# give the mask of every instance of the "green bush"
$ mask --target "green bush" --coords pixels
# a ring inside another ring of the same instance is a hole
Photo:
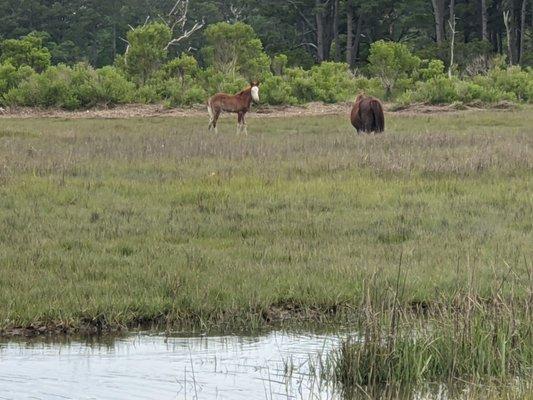
[[[401,43],[385,41],[381,40],[376,42],[372,43],[370,50],[370,54],[368,59],[370,64],[369,67],[370,72],[380,79],[385,90],[385,94],[387,98],[391,96],[399,79],[406,79],[412,76],[414,71],[418,69],[421,61],[418,57],[413,55],[407,47],[407,46]]]
[[[78,64],[72,68],[61,64],[49,68],[41,74],[32,74],[17,87],[8,91],[4,98],[5,103],[11,105],[46,107],[55,107],[69,109],[74,109],[84,107],[91,107],[99,104],[112,105],[131,101],[134,88],[133,84],[129,82],[113,67],[108,66],[96,71],[91,67],[84,64]]]
[[[160,71],[161,73],[160,75],[165,79],[176,78],[180,78],[182,81],[186,77],[196,77],[198,73],[199,69],[196,59],[192,56],[186,54],[182,54],[181,56],[170,61],[163,66]]]
[[[313,82],[310,76],[310,72],[299,67],[295,68],[287,68],[285,72],[289,86],[291,87],[291,97],[295,99],[299,103],[304,103],[314,101],[316,100],[316,96]]]
[[[275,105],[290,104],[288,105],[296,104],[297,100],[292,95],[292,89],[289,83],[283,77],[279,76],[270,76],[264,80],[261,84],[261,103]]]
[[[423,62],[428,64],[418,70],[415,77],[418,79],[426,81],[435,78],[440,77],[444,75],[445,67],[443,61],[436,59],[431,60]]]
[[[157,87],[153,85],[148,84],[138,88],[135,93],[134,100],[139,103],[146,104],[151,104],[156,103],[162,99],[162,97],[159,93]]]
[[[17,68],[23,66],[28,66],[39,72],[43,71],[50,66],[51,58],[51,53],[47,48],[43,47],[42,39],[37,33],[32,33],[20,39],[7,39],[0,43],[0,63],[8,63]]]
[[[137,27],[135,29],[128,32],[127,37],[129,43],[128,50],[121,61],[123,66],[131,78],[140,84],[146,83],[153,74],[160,68],[167,56],[168,52],[166,47],[170,40],[172,34],[169,27],[162,23],[151,23],[146,25]]]
[[[6,93],[5,98],[6,104],[11,105],[45,107],[57,107],[69,109],[74,109],[80,106],[79,102],[74,93],[71,85],[72,77],[72,69],[64,65],[57,65],[49,68],[41,74],[36,74],[31,76],[20,84],[17,88],[12,89]]]
[[[432,78],[425,82],[418,82],[416,86],[416,90],[412,98],[416,101],[432,104],[441,104],[450,103],[459,100],[454,79],[450,79],[444,76]]]
[[[311,70],[310,74],[314,92],[317,100],[327,103],[332,103],[346,101],[352,98],[355,92],[355,82],[347,64],[334,62],[324,62],[319,65],[314,66]]]
[[[22,66],[18,68],[14,67],[11,63],[7,62],[3,64],[0,64],[0,96],[1,96],[8,91],[13,88],[17,87],[20,83],[34,74],[34,70],[28,66]]]
[[[288,61],[288,57],[286,55],[282,54],[278,54],[272,58],[271,65],[272,72],[276,75],[284,75],[285,69],[287,66]]]
[[[212,67],[209,67],[199,72],[198,83],[202,86],[207,93],[211,95],[221,92],[232,94],[238,93],[250,84],[246,79],[238,75],[226,74],[216,70]]]
[[[194,84],[190,86],[184,86],[179,78],[173,78],[165,82],[165,89],[163,93],[163,97],[168,100],[169,104],[173,106],[193,105],[194,104],[204,103],[207,97],[206,91],[200,86]]]
[[[249,79],[260,79],[269,73],[270,63],[270,58],[264,53],[261,41],[251,26],[240,22],[234,24],[230,24],[226,22],[220,22],[209,26],[205,31],[205,35],[208,45],[201,50],[208,65],[227,76],[235,76],[237,73]]]
[[[98,81],[98,92],[100,96],[96,103],[104,103],[109,105],[114,104],[122,104],[130,102],[133,98],[135,86],[132,82],[128,81],[124,75],[116,68],[111,66],[107,66],[100,69],[96,70]]]
[[[493,88],[500,91],[500,92],[513,93],[516,99],[523,101],[533,101],[533,70],[524,70],[519,67],[510,67],[506,69],[494,68],[485,76],[479,76],[474,78],[475,82],[487,88]]]
[[[355,86],[354,98],[359,93],[363,92],[368,95],[374,96],[380,98],[384,98],[385,94],[384,88],[383,88],[379,79],[377,78],[368,78],[360,76],[355,78],[354,79],[354,88]]]

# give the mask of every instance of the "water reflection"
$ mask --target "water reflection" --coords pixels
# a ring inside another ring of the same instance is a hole
[[[70,342],[63,343],[27,342],[11,342],[0,344],[0,398],[17,399],[116,399],[120,398],[139,399],[155,398],[162,399],[337,399],[334,387],[325,384],[318,378],[317,361],[325,356],[340,340],[337,336],[309,334],[291,334],[274,332],[260,337],[227,336],[219,337],[179,337],[167,338],[159,336],[138,335],[105,343],[98,342],[92,343]]]
[[[523,389],[519,395],[515,389],[521,386],[519,382],[508,388],[465,387],[453,389],[442,384],[409,391],[383,387],[378,391],[361,388],[357,393],[342,394],[340,389],[323,377],[321,372],[327,368],[328,355],[338,346],[343,337],[338,334],[304,334],[273,332],[262,336],[165,337],[141,334],[118,339],[55,342],[37,341],[15,341],[0,343],[0,399],[222,399],[272,400],[276,399],[345,400],[374,399],[386,400],[519,399],[531,399]]]

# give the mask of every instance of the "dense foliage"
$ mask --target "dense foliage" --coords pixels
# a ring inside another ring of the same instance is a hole
[[[75,108],[135,102],[142,103],[164,102],[169,106],[191,105],[204,102],[207,96],[216,92],[238,92],[253,78],[262,81],[262,102],[266,104],[296,104],[314,101],[331,103],[352,100],[358,91],[363,91],[403,105],[415,102],[436,103],[479,104],[507,101],[533,102],[533,88],[531,24],[533,16],[527,1],[490,1],[458,0],[443,8],[444,0],[412,0],[367,2],[356,0],[273,2],[235,2],[190,0],[182,19],[173,22],[168,12],[176,1],[95,1],[47,2],[35,0],[24,0],[21,8],[8,0],[0,5],[0,69],[0,105]],[[452,30],[446,26],[451,14],[457,21],[454,40],[454,64],[450,65]],[[184,36],[194,23],[203,19],[205,23],[200,30]],[[504,11],[510,14],[506,26],[500,14]]]

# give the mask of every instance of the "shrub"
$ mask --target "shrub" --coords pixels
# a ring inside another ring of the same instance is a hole
[[[165,87],[164,96],[168,101],[170,106],[177,106],[190,105],[204,102],[207,97],[206,91],[199,85],[184,86],[180,80],[176,78],[174,78],[165,82]]]
[[[7,92],[5,96],[5,103],[11,105],[50,107],[57,107],[69,109],[73,109],[79,107],[79,101],[75,96],[72,89],[71,84],[72,69],[64,65],[57,65],[49,68],[41,74],[36,74],[31,76],[17,87]]]
[[[354,96],[361,92],[363,92],[369,95],[378,97],[379,98],[383,98],[385,94],[384,90],[381,84],[381,81],[377,78],[367,78],[362,76],[354,78],[354,92],[355,90]]]
[[[195,77],[199,70],[197,61],[194,57],[183,53],[180,57],[174,59],[165,64],[161,69],[162,76],[166,79],[173,78],[179,78],[182,80],[186,77]]]
[[[249,83],[248,81],[241,76],[237,75],[227,74],[216,70],[212,67],[209,67],[199,72],[198,82],[205,90],[209,94],[214,94],[220,92],[234,94],[244,89]]]
[[[156,103],[162,99],[160,95],[156,86],[147,84],[138,88],[135,93],[134,98],[136,102],[145,104],[149,104]]]
[[[420,59],[412,54],[408,48],[403,43],[389,42],[381,40],[376,42],[372,43],[370,50],[369,61],[370,65],[369,68],[370,72],[380,79],[385,90],[386,97],[390,97],[399,79],[410,77],[420,64]]]
[[[23,80],[27,79],[34,74],[34,70],[28,66],[22,66],[18,68],[14,67],[11,63],[7,62],[0,65],[0,95],[4,94],[11,89],[17,87]]]
[[[130,77],[140,84],[144,84],[158,69],[162,64],[168,53],[166,47],[171,39],[171,32],[169,27],[162,23],[152,23],[138,27],[133,30],[129,31],[127,36],[129,44],[128,50],[123,59],[123,64]]]
[[[273,105],[290,104],[296,104],[297,100],[292,95],[292,89],[289,83],[284,79],[280,76],[270,76],[261,83],[261,102],[264,103]]]
[[[203,53],[208,65],[212,66],[216,70],[228,76],[233,76],[239,74],[249,79],[254,79],[261,78],[269,72],[270,64],[270,58],[264,53],[261,41],[257,36],[252,27],[241,22],[231,24],[224,22],[220,22],[209,26],[205,31],[205,35],[208,45],[203,49]]]
[[[299,103],[303,103],[317,100],[316,97],[313,81],[311,79],[309,71],[307,71],[299,67],[296,68],[287,68],[285,72],[287,78],[291,89],[291,94],[295,101]]]
[[[533,92],[533,72],[530,70],[524,70],[519,67],[510,67],[506,69],[494,68],[485,76],[480,76],[475,78],[475,81],[484,86],[494,88],[502,92],[513,93],[518,100],[523,101],[532,101],[533,99],[531,96]]]
[[[73,109],[83,107],[89,107],[99,104],[112,104],[125,103],[131,100],[134,87],[132,83],[127,81],[114,67],[105,67],[96,71],[92,67],[82,64],[78,64],[72,68],[61,64],[51,67],[41,74],[31,75],[16,88],[9,90],[5,97],[5,104],[15,105],[47,107],[56,107],[68,109]]]
[[[8,63],[17,68],[21,66],[28,66],[39,72],[44,70],[50,66],[51,54],[47,48],[43,47],[42,38],[35,33],[32,33],[20,39],[7,39],[0,43],[0,63]]]
[[[346,101],[354,96],[355,90],[355,82],[347,64],[334,62],[324,62],[319,65],[315,66],[311,69],[311,78],[316,99],[328,103],[333,103],[341,101]]]
[[[286,55],[282,54],[278,54],[272,58],[271,66],[272,72],[276,75],[284,75],[285,69],[287,65],[288,61],[288,57]]]
[[[128,81],[124,75],[116,68],[111,66],[106,66],[96,71],[98,79],[98,84],[100,97],[97,102],[109,104],[121,104],[126,103],[132,100],[135,86],[132,82]]]
[[[420,101],[431,104],[439,104],[450,103],[459,100],[458,97],[455,85],[455,80],[444,76],[441,76],[430,79],[426,82],[419,82],[416,87],[414,98]]]
[[[427,62],[427,66],[419,69],[417,74],[417,78],[426,81],[435,78],[440,77],[444,75],[445,67],[444,63],[440,60],[434,59]]]

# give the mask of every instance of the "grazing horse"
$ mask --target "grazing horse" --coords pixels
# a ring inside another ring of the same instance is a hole
[[[252,101],[259,102],[259,81],[252,81],[248,87],[235,95],[231,95],[223,93],[214,94],[208,101],[207,106],[210,118],[209,127],[210,132],[213,128],[216,134],[218,133],[217,126],[217,122],[221,112],[224,111],[238,114],[238,123],[237,134],[243,132],[247,134],[245,119],[245,114],[249,111]]]
[[[383,108],[381,102],[376,98],[362,94],[359,94],[356,99],[351,112],[351,122],[358,133],[363,132],[374,132],[379,133],[384,131],[385,125]]]

